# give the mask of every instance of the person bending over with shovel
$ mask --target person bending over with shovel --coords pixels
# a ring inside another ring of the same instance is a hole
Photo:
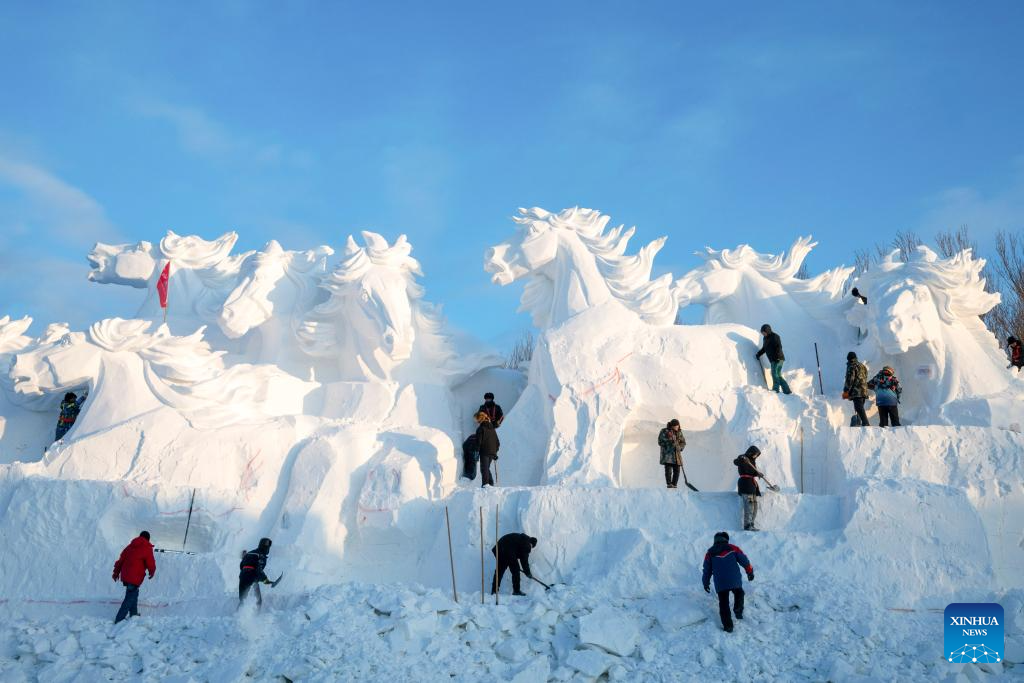
[[[273,541],[268,538],[261,538],[257,548],[243,553],[240,564],[239,587],[239,608],[243,603],[250,591],[254,586],[258,609],[262,607],[262,597],[259,583],[267,584],[272,586],[276,585],[280,578],[276,581],[272,581],[266,576],[265,569],[268,555]]]
[[[762,495],[757,480],[759,478],[764,479],[764,474],[758,470],[755,463],[760,454],[760,450],[755,446],[750,446],[745,453],[737,457],[733,462],[737,467],[739,476],[738,481],[738,494],[742,498],[743,510],[743,529],[749,531],[758,531],[756,524],[756,518],[758,510],[758,503],[757,498]],[[778,487],[765,480],[767,487],[773,491],[778,491]]]
[[[498,565],[492,583],[492,595],[497,592],[506,569],[511,570],[513,587],[513,595],[520,596],[526,595],[521,590],[521,582],[520,571],[533,580],[528,561],[530,552],[537,545],[537,539],[522,533],[510,533],[501,537],[496,546],[492,548],[492,554],[496,555]]]

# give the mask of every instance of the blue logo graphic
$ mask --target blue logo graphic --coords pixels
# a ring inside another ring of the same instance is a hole
[[[944,658],[950,663],[997,663],[1002,661],[1004,650],[1004,611],[1001,605],[994,603],[954,603],[947,606],[944,613]]]

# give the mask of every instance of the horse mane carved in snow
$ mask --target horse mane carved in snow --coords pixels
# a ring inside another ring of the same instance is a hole
[[[895,251],[860,275],[854,283],[869,300],[869,306],[855,306],[848,311],[847,320],[867,334],[863,343],[879,361],[900,362],[909,368],[932,369],[940,386],[930,388],[927,402],[934,407],[965,397],[988,396],[1004,392],[1012,376],[1006,372],[1006,359],[993,335],[979,318],[999,303],[1000,294],[986,291],[982,271],[986,261],[973,257],[970,249],[944,260],[927,246],[920,246],[908,262],[903,262]]]
[[[164,405],[180,410],[195,424],[225,425],[248,420],[264,414],[260,407],[266,399],[268,383],[277,370],[269,366],[237,365],[226,369],[221,358],[223,352],[213,351],[202,338],[202,328],[189,336],[175,337],[164,324],[151,333],[152,322],[146,320],[111,318],[94,323],[87,332],[65,332],[62,336],[50,335],[14,356],[9,373],[14,395],[30,402],[47,395],[51,396],[88,386],[91,394],[86,409],[104,414],[103,426],[110,426]]]
[[[520,226],[512,239],[490,248],[485,255],[485,269],[494,274],[492,281],[503,286],[524,277],[529,277],[522,296],[520,309],[530,313],[536,326],[542,330],[559,325],[584,310],[615,299],[650,324],[661,325],[674,323],[677,307],[669,273],[651,281],[652,260],[665,243],[665,236],[652,241],[634,255],[626,255],[625,250],[636,229],[620,226],[606,230],[609,219],[595,210],[576,207],[554,214],[539,208],[521,209],[513,220]]]
[[[400,371],[407,369],[415,375],[419,371],[428,371],[436,376],[449,379],[465,373],[448,337],[442,334],[442,322],[439,313],[423,300],[424,290],[414,279],[422,273],[418,261],[411,256],[411,246],[403,234],[392,245],[378,233],[362,231],[363,245],[358,245],[352,235],[348,237],[344,259],[319,285],[330,294],[328,300],[314,307],[298,330],[303,349],[312,356],[337,358],[342,380],[393,379],[413,379]]]

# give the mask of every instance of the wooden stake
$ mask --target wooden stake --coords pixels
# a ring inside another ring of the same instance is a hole
[[[800,452],[799,450],[800,458],[800,491],[802,495],[804,492],[804,429],[802,423],[800,426]]]
[[[499,539],[499,521],[498,517],[499,513],[499,507],[496,503],[495,534],[496,541],[495,550],[496,563],[495,572],[495,605],[499,605],[500,585],[500,581],[501,577],[498,574],[498,570],[500,566],[500,549],[498,541]]]
[[[485,600],[485,574],[484,551],[484,531],[483,510],[482,506],[479,507],[480,523],[480,555],[481,577],[481,604],[484,604]]]
[[[445,506],[445,510],[446,524],[448,536],[448,545],[450,561],[453,595],[454,601],[458,604],[454,567],[452,546],[450,524],[448,506]]]
[[[186,528],[183,540],[182,550],[185,550],[190,523],[196,491],[196,489],[193,489],[191,496],[187,521]]]

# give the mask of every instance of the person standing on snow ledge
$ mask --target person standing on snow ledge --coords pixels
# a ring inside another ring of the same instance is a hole
[[[530,552],[537,544],[537,539],[522,533],[510,533],[501,537],[496,546],[492,548],[492,554],[496,555],[499,565],[496,569],[494,580],[492,580],[492,596],[500,587],[500,582],[507,568],[512,572],[513,595],[518,596],[526,595],[521,590],[521,583],[520,571],[528,577],[532,577],[528,560]]]
[[[124,599],[115,617],[115,624],[120,622],[128,616],[139,616],[138,607],[138,597],[139,589],[145,578],[147,571],[151,580],[155,573],[155,560],[149,532],[144,530],[123,549],[118,560],[114,563],[112,578],[115,581],[121,580],[126,590]]]
[[[477,444],[479,451],[482,487],[495,485],[490,469],[491,461],[498,459],[498,451],[500,444],[496,431],[486,412],[481,411],[476,414],[475,419],[479,425],[476,432]]]
[[[758,531],[756,524],[756,518],[758,510],[758,503],[757,499],[761,494],[757,479],[764,476],[756,467],[755,462],[761,453],[756,446],[750,446],[745,453],[737,457],[734,462],[738,469],[738,493],[742,500],[743,520],[743,529],[749,531]]]
[[[81,398],[77,398],[75,393],[67,392],[60,406],[60,414],[58,418],[58,423],[55,432],[55,441],[61,440],[74,424],[81,410],[82,405],[87,398],[88,394],[84,392]]]
[[[1020,368],[1024,368],[1024,349],[1022,349],[1022,344],[1020,340],[1014,336],[1010,336],[1007,340],[1007,347],[1012,367]]]
[[[677,488],[682,462],[682,452],[686,446],[686,441],[681,430],[679,419],[671,419],[658,435],[658,442],[660,449],[660,462],[664,467],[667,488],[673,489]]]
[[[880,427],[888,427],[890,419],[893,427],[901,426],[898,410],[898,405],[902,389],[892,367],[884,366],[880,372],[867,383],[867,387],[875,391],[875,401],[878,408]]]
[[[727,632],[733,632],[733,623],[730,613],[729,596],[731,592],[735,597],[733,610],[737,620],[743,620],[744,592],[739,568],[744,567],[749,581],[755,580],[753,568],[747,557],[739,547],[729,544],[729,536],[726,531],[715,533],[713,545],[706,553],[704,558],[702,580],[704,591],[711,593],[710,582],[713,576],[715,587],[718,596],[720,616],[723,628]]]
[[[478,412],[482,412],[486,413],[490,421],[495,428],[500,427],[504,418],[503,411],[500,405],[496,404],[494,398],[494,394],[488,391],[484,396],[484,403],[478,408]]]
[[[762,355],[766,355],[770,363],[772,382],[772,391],[777,393],[781,390],[784,394],[788,395],[792,393],[788,384],[782,376],[782,369],[785,359],[780,336],[774,332],[769,324],[763,324],[759,330],[764,338],[763,346],[755,355],[759,360]]]
[[[244,553],[240,563],[239,588],[239,607],[242,605],[250,589],[254,587],[258,608],[262,607],[262,595],[258,583],[272,584],[265,572],[268,554],[272,544],[272,539],[262,537],[256,549]]]
[[[856,414],[859,418],[862,426],[870,426],[865,409],[865,401],[868,396],[867,366],[859,361],[855,352],[851,351],[847,356],[847,366],[842,397],[852,401]]]

